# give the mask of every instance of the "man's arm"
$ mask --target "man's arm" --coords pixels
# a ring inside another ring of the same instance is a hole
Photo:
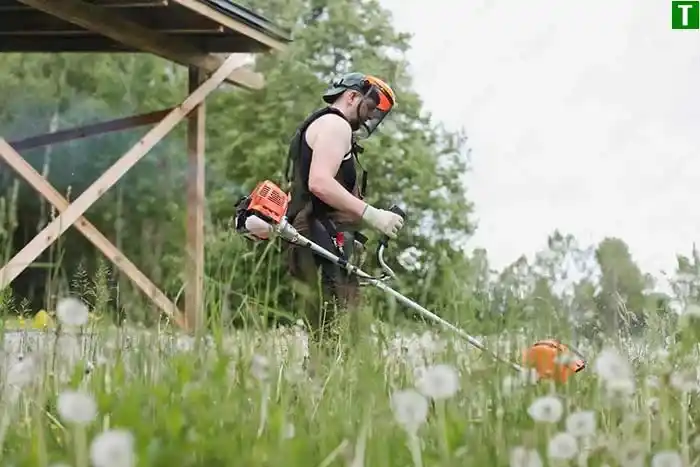
[[[346,190],[335,178],[344,157],[351,148],[352,131],[348,122],[335,115],[323,115],[311,125],[306,133],[307,141],[313,152],[309,175],[309,190],[325,203],[338,210],[352,214],[358,219],[362,217],[366,204]]]

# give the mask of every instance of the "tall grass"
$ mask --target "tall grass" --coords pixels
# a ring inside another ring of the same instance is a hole
[[[691,313],[683,320],[676,340],[666,339],[657,328],[649,329],[658,347],[650,348],[617,339],[601,348],[578,344],[588,359],[588,368],[565,384],[533,379],[530,373],[519,374],[436,328],[375,321],[385,302],[371,301],[358,312],[359,332],[349,333],[350,317],[344,315],[336,325],[337,340],[319,345],[308,339],[302,324],[270,329],[264,315],[286,312],[293,323],[293,310],[272,306],[264,299],[283,278],[272,277],[258,290],[245,289],[231,311],[231,297],[243,266],[233,260],[221,264],[219,276],[208,276],[206,312],[210,332],[200,340],[178,333],[163,319],[148,326],[149,307],[133,299],[126,323],[109,308],[116,287],[104,262],[89,273],[80,267],[70,280],[51,274],[53,288],[47,292],[55,325],[43,330],[4,332],[0,410],[0,465],[97,467],[156,466],[455,466],[460,465],[517,466],[661,466],[696,465],[700,456],[696,402],[698,385],[696,320]],[[561,323],[546,315],[534,316],[527,329],[485,337],[487,344],[503,356],[517,360],[523,347],[538,339],[566,335]],[[6,292],[0,301],[5,316],[23,310]],[[237,330],[221,317],[226,313],[245,318]],[[445,314],[459,316],[458,301]],[[59,301],[69,295],[80,297],[80,301]],[[224,239],[209,239],[214,250]],[[257,254],[250,261],[264,261]]]

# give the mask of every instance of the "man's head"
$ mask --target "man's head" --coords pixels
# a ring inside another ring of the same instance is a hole
[[[392,89],[383,81],[375,77],[360,73],[355,72],[344,75],[334,81],[322,96],[325,102],[332,105],[340,110],[350,122],[353,130],[361,137],[365,138],[370,136],[392,109],[396,102],[395,95]]]

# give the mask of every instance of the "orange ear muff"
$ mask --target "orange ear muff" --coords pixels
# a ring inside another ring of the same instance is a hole
[[[573,352],[566,346],[555,340],[546,339],[537,342],[523,352],[523,365],[535,370],[539,379],[552,379],[558,382],[563,383],[567,382],[569,377],[585,368],[585,362],[580,356]]]

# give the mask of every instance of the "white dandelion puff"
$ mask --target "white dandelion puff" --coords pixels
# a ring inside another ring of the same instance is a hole
[[[598,377],[605,382],[620,379],[629,380],[633,379],[633,372],[629,360],[624,357],[615,349],[610,347],[602,350],[595,360],[593,368]]]
[[[657,360],[662,363],[666,363],[668,360],[670,356],[670,352],[666,349],[664,348],[660,348],[653,352],[653,357]]]
[[[651,467],[682,467],[683,464],[682,459],[679,453],[675,451],[671,450],[664,450],[656,453],[652,458],[651,463]]]
[[[625,400],[634,394],[636,386],[633,379],[625,379],[622,378],[618,379],[609,380],[605,383],[605,387],[608,397],[615,400]]]
[[[563,460],[569,460],[575,457],[578,452],[578,442],[574,436],[565,432],[561,432],[554,435],[550,440],[548,444],[547,451],[548,456],[550,459]]]
[[[589,411],[578,411],[570,414],[566,420],[566,431],[570,434],[576,437],[585,437],[594,435],[596,430],[596,416],[594,411],[587,410]]]
[[[658,413],[660,409],[660,401],[658,397],[650,397],[647,401],[646,405],[647,405],[648,409],[653,413]]]
[[[85,325],[88,321],[88,307],[80,300],[73,297],[67,297],[62,299],[57,303],[56,310],[56,316],[62,325],[70,327],[77,327]]]
[[[527,411],[532,419],[538,422],[551,423],[555,423],[559,421],[563,414],[563,405],[560,399],[555,396],[545,396],[537,399],[530,405]]]
[[[428,411],[429,407],[427,398],[420,393],[412,389],[407,389],[394,392],[391,398],[391,408],[396,421],[409,433],[415,433],[427,419]]]
[[[81,391],[67,390],[59,394],[57,402],[57,410],[60,416],[64,421],[81,425],[90,423],[95,420],[97,413],[97,405],[95,400],[92,395]]]
[[[660,387],[660,380],[658,376],[654,375],[651,375],[646,378],[645,382],[647,387],[652,389],[656,389]]]
[[[268,379],[270,371],[270,364],[268,358],[264,356],[255,354],[253,357],[251,367],[251,373],[257,380],[261,381],[265,381]]]
[[[451,397],[456,393],[459,388],[459,379],[458,374],[454,367],[444,364],[439,364],[427,368],[417,380],[416,386],[421,393],[426,396],[436,400],[446,399]]]
[[[522,446],[519,446],[512,449],[511,448],[509,462],[510,467],[542,467],[543,463],[541,457],[537,451],[533,449],[529,449]]]
[[[136,465],[136,456],[134,450],[134,446],[135,442],[132,433],[123,429],[114,429],[100,433],[95,437],[90,446],[90,459],[94,467],[132,467]]]
[[[295,434],[295,427],[291,422],[290,424],[289,422],[284,424],[282,431],[282,435],[283,439],[290,439],[294,438]]]
[[[7,372],[5,381],[7,385],[21,388],[31,383],[39,372],[39,363],[37,357],[31,355],[24,358],[22,358],[12,364]]]
[[[672,373],[670,377],[670,385],[677,390],[681,392],[688,393],[697,391],[699,387],[698,382],[697,370],[687,370],[685,371],[677,371]]]
[[[645,465],[646,451],[646,445],[639,441],[630,441],[621,446],[621,447],[617,453],[617,459],[622,467],[642,467]]]
[[[195,346],[195,338],[191,336],[180,336],[175,339],[175,347],[178,352],[186,353],[194,351]]]

